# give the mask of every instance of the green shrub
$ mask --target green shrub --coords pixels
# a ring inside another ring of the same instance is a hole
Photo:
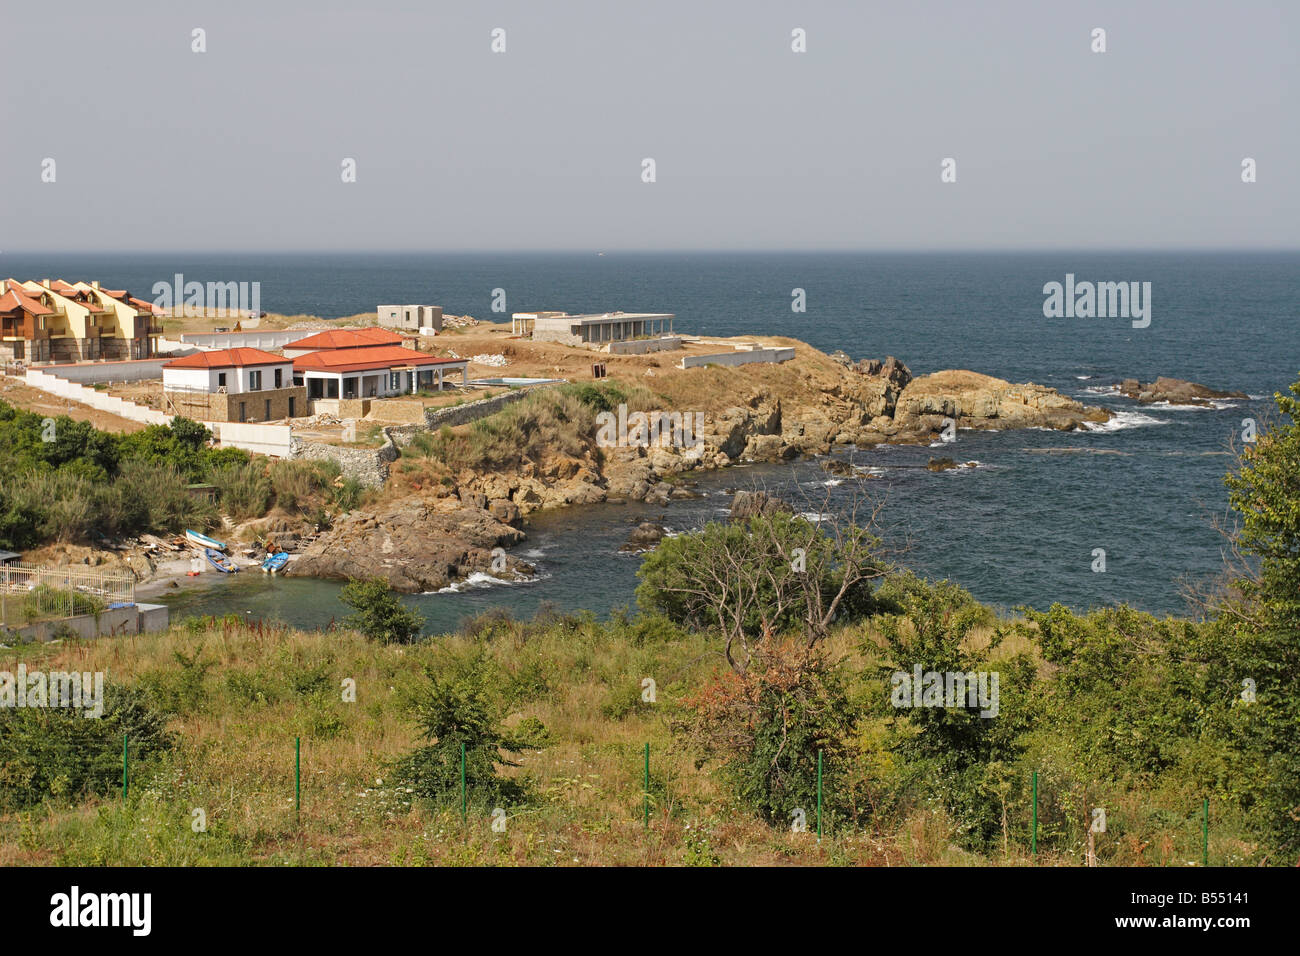
[[[88,795],[106,796],[120,791],[122,780],[123,736],[128,736],[131,762],[139,765],[170,749],[174,743],[165,729],[165,718],[148,705],[142,692],[106,682],[104,689],[104,712],[99,719],[85,718],[82,710],[58,707],[40,708],[0,708],[0,808],[9,811],[34,806],[45,800],[73,801]]]
[[[414,702],[413,711],[424,744],[396,764],[397,777],[414,790],[416,796],[437,805],[459,807],[462,793],[462,765],[467,799],[475,807],[485,810],[521,801],[527,794],[521,782],[499,776],[496,765],[517,766],[509,757],[537,746],[538,737],[544,736],[544,727],[529,725],[522,734],[505,732],[500,723],[504,715],[499,690],[504,678],[495,662],[481,648],[461,658],[448,655],[427,670],[427,683]]]
[[[404,605],[382,578],[365,580],[352,579],[341,591],[340,600],[356,612],[344,620],[344,626],[355,629],[371,640],[383,643],[411,643],[419,637],[424,624],[423,616]]]
[[[254,461],[242,464],[224,465],[212,470],[210,480],[218,489],[221,505],[235,520],[242,520],[262,516],[270,509],[273,498],[273,488],[264,463]]]

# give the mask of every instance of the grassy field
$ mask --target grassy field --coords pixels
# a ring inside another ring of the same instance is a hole
[[[4,650],[0,669],[104,671],[109,681],[139,687],[166,714],[177,744],[171,752],[132,767],[130,792],[124,801],[116,785],[95,797],[47,800],[0,816],[0,864],[129,865],[281,864],[410,865],[821,865],[1078,864],[1076,852],[1030,855],[1021,838],[1030,808],[1015,806],[1015,833],[998,853],[981,857],[960,848],[954,824],[940,808],[923,806],[816,837],[815,807],[806,807],[809,833],[767,823],[742,805],[714,769],[673,731],[695,690],[725,669],[715,643],[700,635],[669,633],[618,619],[606,626],[569,617],[526,626],[502,619],[481,623],[476,633],[442,637],[412,646],[376,646],[351,631],[307,632],[239,621],[182,623],[166,633]],[[468,794],[470,810],[462,822],[459,805],[415,804],[391,779],[392,763],[417,744],[410,708],[429,669],[483,647],[500,671],[510,727],[534,717],[545,729],[546,744],[503,772],[528,784],[529,798],[509,811],[506,833],[492,832],[490,809]],[[1182,864],[1197,854],[1197,829],[1182,825],[1160,845],[1123,862]],[[843,629],[830,638],[830,650],[865,669],[860,630]],[[301,737],[301,814],[295,815],[294,738]],[[644,747],[650,745],[650,825],[644,825]],[[655,704],[641,701],[641,681],[649,675],[658,684]],[[355,680],[355,703],[343,702],[344,680]],[[1216,837],[1215,854],[1232,850]],[[194,829],[200,809],[206,830]]]

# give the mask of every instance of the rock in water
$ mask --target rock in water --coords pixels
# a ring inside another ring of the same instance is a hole
[[[658,545],[665,535],[665,528],[650,522],[643,522],[633,530],[625,544],[619,550],[627,552],[638,552],[651,550]]]
[[[756,516],[769,516],[778,512],[790,512],[794,510],[786,503],[761,491],[737,491],[733,500],[730,510],[730,518],[734,520],[742,520]]]
[[[1161,376],[1151,383],[1143,384],[1136,379],[1126,379],[1115,385],[1122,394],[1143,404],[1149,404],[1166,402],[1173,405],[1213,406],[1213,399],[1248,399],[1248,394],[1238,391],[1220,391],[1198,383]]]

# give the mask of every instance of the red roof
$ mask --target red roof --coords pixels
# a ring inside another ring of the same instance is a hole
[[[188,356],[172,360],[164,364],[162,368],[214,368],[245,367],[276,364],[285,364],[290,360],[256,348],[241,347],[228,349],[197,352]]]
[[[16,308],[21,308],[34,315],[53,314],[52,310],[45,307],[37,300],[31,297],[27,290],[18,285],[14,280],[10,279],[7,283],[7,290],[0,298],[0,311],[9,311]]]
[[[387,329],[373,328],[327,330],[287,344],[285,348],[298,349],[328,349],[365,347],[381,345],[398,345],[412,338]]]
[[[308,353],[293,360],[295,371],[314,370],[333,372],[346,372],[384,369],[406,366],[456,365],[465,364],[466,360],[441,358],[400,346],[372,346],[359,348],[323,349]],[[286,347],[293,348],[297,342]]]

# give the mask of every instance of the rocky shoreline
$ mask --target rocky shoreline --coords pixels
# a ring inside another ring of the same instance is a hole
[[[766,387],[752,387],[739,403],[707,416],[693,447],[627,446],[600,449],[592,441],[581,455],[552,454],[510,473],[461,473],[452,484],[423,486],[366,514],[347,514],[293,561],[287,573],[330,578],[380,576],[399,592],[434,591],[477,572],[508,579],[528,576],[532,567],[500,552],[525,538],[519,526],[526,515],[545,508],[623,501],[666,502],[692,493],[675,479],[698,469],[713,470],[744,461],[778,461],[829,453],[834,446],[872,446],[883,443],[931,443],[946,429],[1004,429],[1038,427],[1069,430],[1110,420],[1106,409],[1085,406],[1048,387],[1013,383],[962,369],[918,377],[894,357],[857,363],[832,355],[837,371],[814,403],[791,407]],[[637,550],[653,544],[650,529],[642,529],[642,539],[631,544]]]
[[[1067,432],[1110,420],[1108,410],[1084,405],[1050,388],[1031,383],[1017,384],[967,370],[952,370],[916,377],[897,359],[853,361],[841,352],[828,357],[814,352],[819,360],[816,399],[792,402],[775,393],[775,383],[748,382],[739,402],[706,415],[695,445],[598,447],[592,438],[578,455],[551,452],[507,472],[463,472],[441,480],[407,484],[368,509],[339,515],[327,529],[307,528],[301,520],[272,515],[227,530],[233,540],[251,534],[259,540],[270,537],[294,555],[285,574],[333,579],[381,576],[393,589],[409,593],[438,591],[478,573],[506,580],[527,579],[535,569],[507,551],[527,539],[521,527],[526,516],[543,509],[608,502],[643,501],[658,505],[694,495],[683,476],[747,461],[783,461],[829,453],[834,447],[932,443],[957,429],[1000,430],[1043,427]],[[1115,385],[1117,391],[1142,403],[1204,404],[1245,395],[1163,377],[1146,386],[1131,379]],[[179,564],[128,551],[111,556],[127,564],[152,589],[187,581]],[[656,546],[662,529],[646,525],[633,532],[626,550],[645,551]],[[941,471],[970,464],[932,457],[927,469]],[[845,471],[833,460],[823,464],[832,475]]]

